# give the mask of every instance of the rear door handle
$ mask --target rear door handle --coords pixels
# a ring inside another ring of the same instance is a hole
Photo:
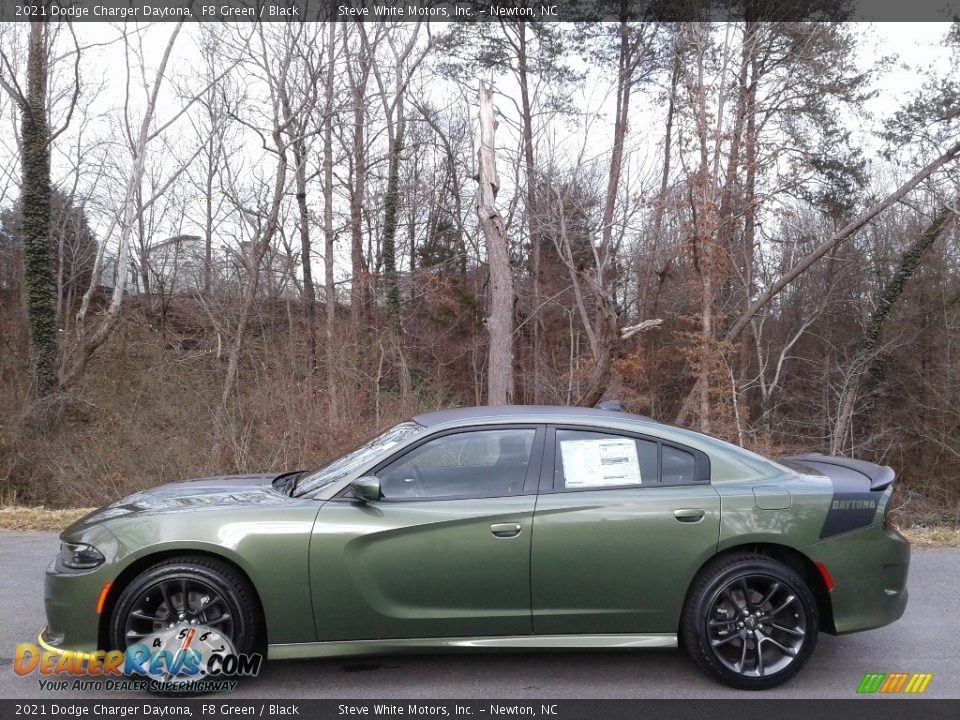
[[[498,537],[506,538],[515,537],[521,533],[521,525],[518,523],[495,523],[490,526],[491,533]]]
[[[682,508],[674,510],[674,517],[681,522],[698,522],[704,517],[705,513],[704,509],[694,508]]]

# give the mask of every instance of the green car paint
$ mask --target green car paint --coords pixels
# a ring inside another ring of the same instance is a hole
[[[530,634],[530,553],[535,495],[497,498],[444,500],[404,503],[371,503],[358,506],[350,501],[329,501],[321,508],[313,534],[310,566],[318,640],[362,640],[374,638],[459,637]],[[489,528],[496,524],[520,525],[518,536],[506,539],[492,534]]]
[[[595,634],[676,632],[689,582],[703,563],[715,554],[720,517],[720,500],[714,488],[708,486],[654,487],[643,490],[592,490],[574,493],[545,494],[538,500],[531,562],[533,569],[533,629],[538,634],[591,633]],[[704,509],[704,516],[697,522],[679,522],[673,513],[682,508]]]
[[[56,560],[46,571],[45,598],[48,626],[40,639],[50,647],[85,652],[104,646],[106,621],[123,586],[152,563],[173,555],[210,554],[233,564],[249,578],[261,605],[270,657],[302,657],[459,648],[634,647],[675,645],[684,603],[697,572],[716,555],[743,548],[792,559],[823,601],[822,629],[842,634],[886,625],[902,615],[907,599],[908,543],[883,522],[891,484],[860,488],[855,500],[837,499],[839,482],[820,466],[774,462],[717,439],[616,411],[520,406],[444,411],[414,418],[415,423],[326,474],[321,470],[291,496],[276,475],[212,478],[163,486],[125,498],[78,521],[61,534],[62,541],[96,546],[106,560],[94,570],[70,570]],[[492,497],[422,498],[365,502],[349,494],[352,480],[374,474],[387,463],[430,440],[453,432],[524,427],[533,439],[526,475],[510,495]],[[680,448],[698,460],[694,482],[657,482],[661,474],[639,486],[568,490],[555,487],[556,429],[602,433],[658,443],[662,467],[665,447]]]
[[[905,609],[908,595],[906,586],[911,546],[899,533],[879,523],[801,549],[812,561],[822,563],[829,571],[834,581],[834,588],[830,595],[832,606],[833,630],[837,635],[873,629],[886,625],[901,617]]]

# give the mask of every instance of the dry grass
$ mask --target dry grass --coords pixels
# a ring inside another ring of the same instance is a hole
[[[925,548],[930,547],[960,547],[960,528],[945,526],[924,527],[919,525],[914,527],[901,528],[900,531],[911,543],[915,547]]]
[[[56,510],[40,507],[0,506],[0,530],[15,531],[48,531],[59,532],[81,517],[92,511],[92,508],[87,508]]]

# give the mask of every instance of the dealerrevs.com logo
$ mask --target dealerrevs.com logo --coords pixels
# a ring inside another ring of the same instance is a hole
[[[919,694],[925,691],[933,676],[931,673],[912,673],[901,672],[897,673],[866,673],[855,692],[870,694],[876,693],[889,694]]]
[[[235,689],[238,677],[258,675],[263,659],[261,654],[237,653],[230,640],[215,629],[201,625],[181,624],[144,637],[127,647],[125,651],[116,650],[81,653],[40,648],[33,644],[18,644],[15,651],[14,670],[19,676],[36,672],[43,676],[39,680],[40,689],[46,691],[84,690],[97,691],[119,690],[170,693],[220,692]]]

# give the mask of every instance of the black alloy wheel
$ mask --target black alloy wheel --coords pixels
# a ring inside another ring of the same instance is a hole
[[[816,601],[803,579],[786,565],[761,555],[738,553],[721,558],[705,568],[694,582],[684,612],[682,634],[685,647],[700,667],[727,684],[740,689],[765,689],[781,684],[794,675],[806,662],[814,648],[819,630]]]
[[[162,561],[140,573],[124,588],[116,602],[111,616],[110,629],[111,648],[122,650],[146,637],[181,624],[206,626],[229,638],[238,652],[251,652],[256,645],[259,627],[259,614],[253,591],[248,582],[226,563],[208,557],[181,557]]]

